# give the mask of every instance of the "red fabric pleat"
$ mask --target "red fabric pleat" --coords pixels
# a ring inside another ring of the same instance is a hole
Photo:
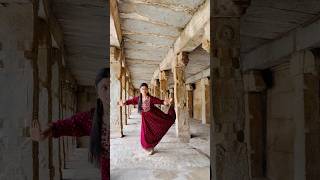
[[[169,108],[168,114],[165,113],[159,109],[153,106],[152,106],[150,110],[150,111],[141,113],[142,117],[141,130],[141,144],[144,149],[147,149],[155,147],[173,124],[175,120],[175,112],[173,107]]]

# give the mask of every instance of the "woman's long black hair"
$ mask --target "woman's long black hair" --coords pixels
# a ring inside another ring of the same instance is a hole
[[[97,100],[95,109],[93,117],[92,126],[90,137],[90,141],[89,158],[90,162],[91,162],[99,166],[100,164],[100,158],[102,150],[101,143],[102,139],[101,138],[102,130],[102,126],[104,110],[102,102],[99,98]],[[108,68],[102,68],[98,73],[96,77],[95,84],[97,89],[97,87],[99,82],[104,78],[108,78],[110,77],[110,73]]]
[[[140,93],[138,103],[138,113],[141,113],[142,109],[142,93]],[[148,88],[148,85],[146,83],[142,83],[140,86],[141,87],[139,88],[144,87]],[[151,94],[147,93],[148,96]]]

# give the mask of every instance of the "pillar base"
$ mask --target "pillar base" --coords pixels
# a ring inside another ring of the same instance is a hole
[[[110,137],[111,139],[114,138],[112,139],[117,138],[123,138],[124,136],[122,132],[116,131],[112,131],[111,129],[110,133]]]

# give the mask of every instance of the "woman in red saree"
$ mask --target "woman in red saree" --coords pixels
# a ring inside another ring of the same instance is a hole
[[[134,105],[138,104],[138,111],[141,115],[142,119],[141,126],[140,139],[142,147],[151,155],[154,153],[154,148],[160,141],[172,125],[174,122],[176,117],[174,108],[171,106],[167,114],[165,113],[155,106],[157,104],[170,105],[172,100],[173,99],[169,99],[161,100],[155,97],[151,96],[148,92],[148,86],[146,83],[142,83],[140,87],[140,96],[135,97],[131,99],[124,101],[119,101],[119,106],[130,105]]]
[[[68,118],[56,121],[49,125],[48,129],[41,131],[39,126],[39,122],[34,122],[31,129],[30,134],[32,140],[37,141],[42,141],[49,137],[57,138],[63,136],[73,136],[77,137],[86,136],[90,136],[90,142],[89,153],[90,161],[100,167],[101,175],[101,180],[108,180],[110,179],[109,142],[109,119],[107,106],[109,94],[108,88],[109,86],[109,81],[106,79],[110,77],[109,69],[103,67],[99,72],[96,78],[95,83],[97,91],[98,96],[97,103],[96,107],[86,112],[80,112]]]

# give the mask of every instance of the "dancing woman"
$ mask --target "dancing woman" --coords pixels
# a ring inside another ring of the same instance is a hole
[[[120,106],[129,105],[134,105],[138,104],[138,111],[141,115],[142,119],[141,128],[140,139],[142,147],[151,155],[154,153],[154,148],[160,141],[172,125],[174,122],[176,117],[174,108],[171,106],[169,109],[168,114],[165,113],[158,108],[154,106],[156,104],[171,105],[172,99],[161,100],[155,97],[151,96],[148,92],[148,86],[146,83],[142,83],[140,87],[140,95],[131,99],[125,101],[121,100],[118,102]]]
[[[95,83],[97,91],[98,96],[97,103],[96,107],[91,109],[90,111],[77,113],[69,118],[64,119],[56,121],[49,125],[49,128],[43,131],[40,130],[39,123],[34,122],[30,131],[31,139],[35,141],[42,141],[49,137],[57,138],[63,136],[73,136],[77,137],[86,136],[90,136],[90,142],[89,157],[91,162],[100,166],[101,176],[101,180],[108,180],[110,179],[109,144],[109,118],[107,112],[107,104],[108,91],[109,83],[107,79],[110,77],[109,69],[105,68],[100,70],[96,78]]]

